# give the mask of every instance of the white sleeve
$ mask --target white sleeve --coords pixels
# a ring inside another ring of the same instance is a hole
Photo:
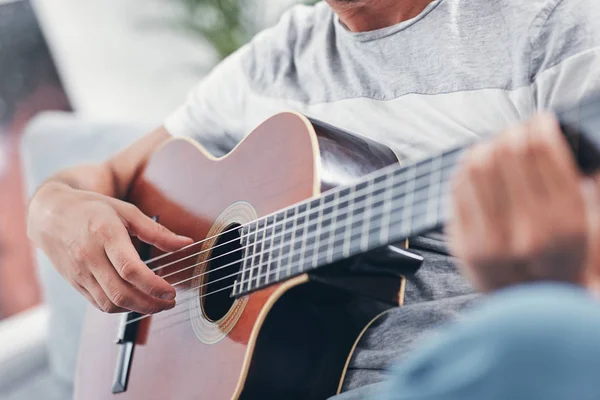
[[[175,137],[191,137],[197,140],[214,153],[225,153],[244,137],[243,122],[245,107],[245,100],[249,92],[248,83],[242,65],[251,45],[246,45],[225,59],[218,65],[197,85],[189,92],[186,102],[166,118],[164,125],[167,131]]]
[[[531,70],[533,82],[533,93],[536,110],[557,109],[572,106],[591,94],[600,91],[600,3],[596,0],[564,0],[558,2],[544,14],[538,22],[536,34],[532,42],[532,59]]]

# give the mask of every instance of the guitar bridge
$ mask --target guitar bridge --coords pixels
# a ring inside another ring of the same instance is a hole
[[[112,389],[113,394],[121,393],[126,391],[133,353],[139,325],[139,320],[136,320],[142,315],[138,313],[127,313],[122,316],[116,343],[119,347],[115,372]]]
[[[136,339],[137,339],[141,314],[134,312],[130,312],[122,315],[115,343],[119,347],[116,361],[116,365],[112,388],[112,393],[115,394],[126,392],[127,388]],[[146,260],[150,258],[151,246],[142,242],[138,252],[142,260]],[[159,219],[156,216],[152,218],[156,223]]]

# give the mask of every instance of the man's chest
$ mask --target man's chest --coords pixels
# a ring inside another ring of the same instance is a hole
[[[434,94],[407,94],[390,100],[362,97],[351,97],[332,102],[315,103],[279,98],[264,97],[253,93],[244,112],[243,118],[245,131],[249,132],[268,116],[284,111],[293,110],[359,135],[365,136],[392,148],[403,163],[408,163],[459,144],[501,131],[532,114],[534,107],[529,88],[513,90],[490,89]]]

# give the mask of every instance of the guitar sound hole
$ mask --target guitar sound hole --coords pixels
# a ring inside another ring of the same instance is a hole
[[[235,300],[231,295],[237,273],[240,269],[242,254],[240,240],[239,225],[230,225],[223,232],[215,244],[210,258],[212,259],[209,264],[208,269],[209,271],[206,283],[205,290],[201,292],[203,303],[204,314],[210,321],[217,321],[224,317],[231,308]]]

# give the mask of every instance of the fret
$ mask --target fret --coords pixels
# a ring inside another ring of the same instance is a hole
[[[241,248],[240,246],[242,256],[240,270],[236,279],[234,283],[233,293],[235,294],[240,293],[243,289],[242,285],[245,279],[247,262],[247,236],[248,226],[240,227],[240,240]]]
[[[363,253],[368,249],[369,241],[370,218],[371,214],[371,207],[373,199],[373,194],[369,193],[369,189],[372,188],[373,180],[369,180],[366,189],[367,193],[366,197],[365,208],[363,219],[364,223],[362,225],[361,237],[360,248]]]
[[[452,154],[443,156],[450,158],[450,156],[452,161],[449,166],[444,167],[441,178],[440,199],[438,206],[438,217],[441,223],[448,221],[449,216],[450,186],[451,178],[453,177],[456,166],[456,162],[455,159],[458,159],[459,155],[455,154]]]
[[[266,221],[262,219],[258,221],[258,226],[255,245],[255,253],[253,259],[253,264],[252,269],[255,274],[255,286],[252,285],[252,276],[250,279],[250,285],[251,289],[255,288],[260,286],[260,281],[262,265],[263,251],[263,245],[264,235],[266,227]]]
[[[305,259],[306,254],[305,253],[307,237],[308,230],[308,226],[310,222],[310,213],[312,201],[306,204],[306,209],[302,221],[300,231],[301,229],[301,235],[298,262],[298,269],[300,273],[304,268],[303,264]]]
[[[347,211],[346,213],[347,217],[347,221],[343,244],[343,253],[344,257],[348,257],[350,253],[350,241],[352,228],[353,216],[354,200],[355,200],[353,195],[356,190],[354,186],[351,186],[349,193],[349,197]]]
[[[403,235],[409,236],[411,228],[412,216],[412,206],[414,193],[413,192],[415,184],[416,170],[416,166],[413,166],[408,169],[407,174],[408,178],[405,190],[403,207],[402,213],[401,230]]]
[[[331,223],[329,231],[330,234],[327,245],[327,261],[332,264],[333,260],[334,250],[335,232],[337,223],[336,218],[337,220],[337,214],[339,203],[338,205],[339,193],[341,193],[337,190],[335,190],[333,197],[332,205],[331,218],[330,217]]]
[[[350,202],[350,196],[351,188],[343,188],[339,193],[337,204],[337,210],[335,224],[332,231],[333,238],[332,242],[333,260],[337,260],[343,256],[344,246],[344,239],[346,232],[346,226],[344,222],[347,218],[348,213],[347,212]]]
[[[412,191],[414,195],[412,199],[412,205],[413,209],[411,213],[413,216],[411,223],[411,232],[421,228],[427,225],[427,208],[429,200],[430,182],[431,175],[433,171],[432,165],[435,161],[432,159],[427,159],[417,164],[417,175],[419,178],[415,180],[415,184]]]
[[[290,243],[290,249],[288,258],[287,269],[287,275],[288,277],[292,275],[292,268],[294,253],[295,244],[296,228],[298,222],[298,218],[295,216],[298,214],[299,206],[298,204],[295,208],[294,206],[294,212],[292,228]]]
[[[277,259],[275,267],[276,275],[276,280],[280,280],[282,277],[281,275],[285,268],[290,262],[291,247],[290,238],[292,235],[292,230],[291,230],[294,219],[295,208],[289,208],[282,215],[281,231],[278,238],[279,242],[278,249],[279,253]]]
[[[431,165],[431,171],[429,178],[429,187],[427,203],[427,217],[426,219],[428,224],[433,226],[438,223],[438,208],[441,182],[442,176],[443,154],[434,158]]]
[[[449,202],[450,198],[449,193],[450,189],[450,183],[451,179],[454,175],[459,160],[464,152],[465,148],[459,148],[444,154],[443,156],[447,161],[444,162],[445,165],[441,180],[442,180],[443,184],[441,200],[439,207],[440,208],[439,212],[440,220],[443,222],[447,221],[450,216]]]
[[[380,243],[387,243],[389,239],[389,233],[391,226],[390,226],[392,203],[392,197],[394,190],[394,183],[396,175],[391,171],[386,176],[386,180],[390,180],[388,187],[384,194],[381,226],[380,235]]]
[[[289,219],[293,217],[293,209],[289,209],[285,211],[283,217],[283,221],[281,233],[279,241],[280,241],[279,248],[279,256],[277,257],[276,270],[276,280],[279,281],[282,268],[283,260],[285,254],[289,254],[290,242],[286,240],[287,236],[292,234],[288,231],[288,226],[290,223]]]
[[[324,196],[319,199],[318,206],[318,210],[316,222],[315,239],[314,243],[315,249],[313,252],[313,255],[311,263],[311,267],[313,268],[317,267],[318,261],[318,255],[319,253],[318,248],[320,241],[321,232],[323,227],[323,211],[325,198]]]
[[[265,219],[261,219],[259,227],[259,234],[257,248],[258,246],[258,252],[254,261],[255,275],[256,273],[255,282],[253,288],[256,288],[260,286],[260,280],[263,276],[263,269],[264,265],[262,261],[265,253],[264,251],[267,222]]]
[[[242,268],[242,278],[240,282],[240,290],[248,290],[248,279],[250,275],[250,270],[252,266],[252,245],[251,238],[252,226],[250,223],[245,229],[246,231],[244,235],[244,260]],[[246,287],[243,286],[246,285]]]
[[[355,235],[356,232],[360,233],[365,223],[366,204],[369,196],[365,191],[371,182],[367,181],[364,181],[355,186],[354,197],[351,210],[349,210],[349,214],[351,214],[350,222],[346,227],[349,231],[350,237],[349,244],[344,244],[349,247],[348,256],[355,254],[360,247],[361,243],[361,235]]]
[[[433,228],[445,220],[439,219],[439,214],[437,220],[432,222],[431,218],[428,215],[428,210],[430,206],[429,191],[429,187],[422,187],[413,192],[413,204],[411,212],[411,218],[412,222],[411,229],[414,231],[420,231],[420,230]],[[403,208],[398,208],[403,212],[392,213],[392,217],[390,221],[390,225],[393,226],[398,223],[402,224],[405,217]],[[440,193],[440,196],[445,196],[447,193]]]
[[[260,254],[257,267],[258,271],[256,282],[256,287],[260,286],[267,283],[268,278],[269,264],[269,259],[270,253],[269,249],[266,245],[268,240],[267,231],[268,231],[267,227],[269,227],[272,222],[268,222],[274,217],[269,215],[264,221],[263,233],[261,239],[261,247]],[[263,273],[263,269],[265,269],[265,273]],[[265,255],[267,257],[265,260]],[[262,280],[263,280],[264,278],[264,284]]]
[[[298,207],[299,215],[297,218],[295,238],[292,244],[294,250],[294,254],[292,256],[292,266],[295,266],[297,268],[292,268],[292,274],[296,275],[299,271],[298,265],[299,267],[304,258],[304,254],[302,249],[305,244],[306,237],[305,236],[305,230],[307,226],[308,222],[309,215],[310,205],[309,203],[303,203]]]
[[[248,231],[246,235],[246,254],[244,255],[243,270],[241,282],[242,290],[249,290],[249,284],[252,278],[253,269],[252,266],[252,261],[254,254],[255,240],[253,243],[251,239],[253,232],[255,237],[258,229],[258,220],[253,223],[255,225],[254,232],[252,229],[252,224],[248,224]],[[242,286],[246,284],[246,287]]]
[[[269,257],[267,267],[267,280],[266,278],[267,283],[270,282],[271,272],[271,257],[273,258],[273,262],[275,262],[276,256],[276,252],[280,251],[276,244],[275,240],[276,236],[279,238],[278,229],[278,223],[277,219],[280,214],[275,214],[273,218],[273,226],[271,232],[271,237],[270,242],[268,247]],[[274,271],[275,275],[277,273]]]
[[[330,231],[332,223],[331,217],[334,207],[333,200],[335,196],[333,193],[329,193],[323,197],[322,204],[318,218],[319,221],[318,226],[318,235],[315,239],[315,250],[313,253],[313,268],[314,268],[327,263],[328,250],[329,240],[331,236],[331,231]]]
[[[387,243],[381,241],[380,232],[383,229],[381,224],[383,217],[382,213],[385,204],[384,200],[387,192],[390,190],[387,174],[376,178],[373,182],[373,187],[371,195],[372,199],[370,205],[369,222],[369,226],[367,234],[368,238],[367,243],[367,250],[376,248]]]
[[[449,180],[445,180],[442,185],[442,189],[440,195],[441,200],[438,205],[438,214],[440,222],[443,223],[447,221],[450,215],[449,214],[450,189]]]

